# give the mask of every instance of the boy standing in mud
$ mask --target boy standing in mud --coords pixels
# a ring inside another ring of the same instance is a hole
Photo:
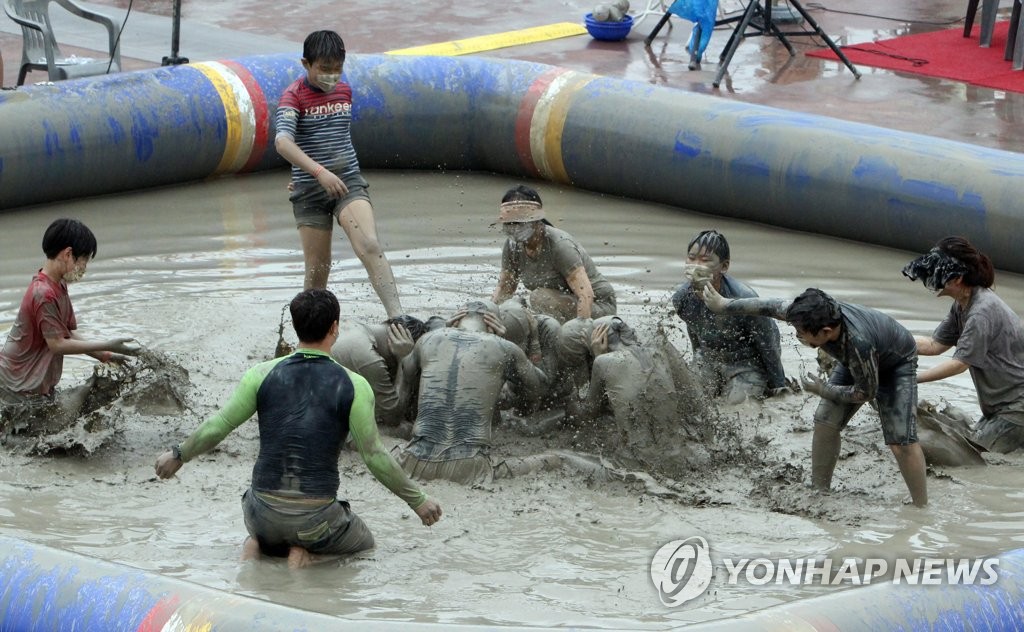
[[[138,354],[140,348],[129,337],[98,341],[85,340],[77,333],[77,322],[68,291],[68,284],[78,281],[84,276],[88,263],[97,253],[97,241],[91,230],[78,220],[65,218],[53,221],[44,233],[42,247],[46,259],[41,269],[34,275],[21,303],[15,322],[0,353],[0,401],[9,406],[26,409],[54,403],[57,384],[62,376],[64,355],[85,354],[104,362],[125,362],[126,356]],[[91,384],[69,390],[59,402],[66,415],[73,418],[87,395]]]
[[[767,316],[791,323],[801,343],[822,350],[838,362],[826,383],[810,373],[802,378],[803,389],[821,396],[821,401],[814,415],[814,430],[812,442],[812,487],[822,490],[829,490],[840,447],[840,432],[864,403],[875,400],[881,421],[884,439],[894,455],[915,505],[924,507],[927,503],[925,458],[916,433],[917,379],[917,346],[910,332],[890,316],[863,306],[838,302],[821,290],[810,288],[791,301],[780,299],[725,299],[710,285],[706,285],[702,295],[709,308],[716,313]]]
[[[331,243],[333,222],[337,221],[348,237],[355,253],[367,271],[370,282],[390,318],[402,314],[401,303],[391,267],[379,243],[366,180],[362,177],[351,137],[352,109],[352,89],[341,77],[346,51],[342,38],[333,31],[322,30],[311,33],[304,41],[302,63],[308,74],[291,84],[280,97],[275,123],[276,127],[275,148],[280,155],[291,163],[290,199],[303,250],[305,265],[304,288],[326,288],[331,266]]]

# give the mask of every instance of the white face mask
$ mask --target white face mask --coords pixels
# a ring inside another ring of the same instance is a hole
[[[76,265],[71,271],[63,275],[63,280],[67,283],[74,283],[81,280],[84,276],[86,270],[85,266],[78,266]]]
[[[518,244],[522,244],[528,241],[534,232],[534,227],[532,223],[510,223],[503,226],[503,232],[514,242]]]
[[[320,74],[318,76],[317,83],[320,88],[326,92],[332,92],[336,85],[339,83],[341,75],[339,74]]]

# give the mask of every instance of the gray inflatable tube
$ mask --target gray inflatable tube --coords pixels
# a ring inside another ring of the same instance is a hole
[[[1016,243],[1024,232],[1023,155],[593,75],[541,64],[480,58],[351,56],[344,71],[355,92],[354,139],[364,168],[470,169],[546,179],[584,189],[667,204],[698,211],[916,251],[925,251],[938,239],[950,233],[965,234],[1002,268],[1024,273],[1024,251]],[[274,55],[178,66],[31,87],[0,95],[0,209],[206,178],[213,175],[284,166],[273,149],[273,115],[279,95],[303,71],[294,56]]]

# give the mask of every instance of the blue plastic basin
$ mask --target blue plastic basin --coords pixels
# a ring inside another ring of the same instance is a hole
[[[592,13],[585,14],[585,27],[592,37],[598,40],[607,41],[620,41],[626,38],[630,31],[633,25],[633,16],[625,15],[622,21],[615,22],[594,20]]]

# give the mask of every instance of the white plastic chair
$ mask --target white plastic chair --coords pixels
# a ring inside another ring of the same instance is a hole
[[[18,75],[17,85],[22,85],[29,70],[47,70],[49,81],[58,81],[72,78],[120,72],[121,68],[120,52],[116,29],[112,20],[107,16],[90,11],[76,4],[71,0],[3,0],[5,13],[21,26],[23,35],[22,60]],[[108,58],[101,61],[89,60],[84,63],[75,57],[63,57],[54,35],[49,15],[49,6],[53,2],[76,16],[100,24],[106,28],[108,35]]]

